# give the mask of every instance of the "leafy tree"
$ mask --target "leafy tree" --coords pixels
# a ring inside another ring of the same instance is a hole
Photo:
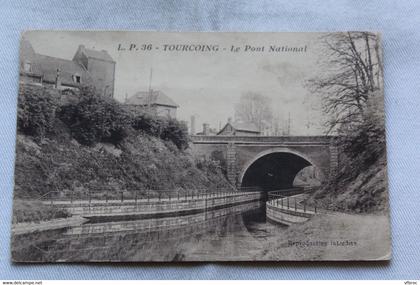
[[[372,94],[376,91],[382,89],[382,65],[378,35],[367,32],[349,32],[345,33],[333,33],[322,37],[324,51],[320,65],[324,69],[321,75],[309,81],[309,86],[314,93],[323,97],[323,111],[331,118],[327,123],[327,133],[334,131],[339,132],[345,129],[357,129],[358,125],[363,124],[365,109]]]
[[[179,121],[175,119],[168,119],[166,125],[163,130],[161,134],[161,139],[172,141],[180,150],[184,150],[189,147],[188,146],[189,140],[188,133],[188,129],[185,123]]]
[[[314,94],[321,96],[323,105],[323,111],[330,118],[326,125],[326,133],[333,133],[337,135],[336,144],[340,149],[339,153],[340,167],[334,177],[330,178],[328,182],[314,197],[323,201],[327,207],[332,207],[336,209],[363,212],[385,209],[387,199],[384,194],[386,189],[385,179],[378,180],[377,174],[383,173],[385,166],[385,136],[382,76],[383,72],[378,35],[367,32],[348,32],[346,33],[333,33],[323,37],[323,53],[320,65],[323,69],[318,76],[309,81],[308,85]]]
[[[327,123],[326,132],[339,135],[337,143],[340,147],[349,167],[344,168],[343,176],[353,177],[365,168],[373,164],[384,153],[385,145],[384,111],[382,91],[382,62],[379,47],[379,40],[378,35],[367,32],[348,32],[346,33],[335,33],[323,36],[324,50],[322,64],[324,70],[321,75],[309,81],[309,87],[317,94],[322,96],[323,112],[331,118]]]
[[[188,133],[188,129],[185,123],[179,121],[175,119],[161,117],[145,112],[141,113],[137,112],[132,119],[132,127],[136,130],[142,131],[147,134],[153,136],[158,137],[162,139],[167,141],[171,141],[179,150],[185,150],[188,146],[189,140]]]
[[[161,137],[161,136],[166,125],[166,120],[160,118],[154,115],[145,112],[143,113],[138,113],[133,115],[132,123],[132,127],[136,130],[142,131],[146,133],[147,134],[157,137]]]
[[[80,143],[89,146],[94,145],[98,142],[109,142],[118,145],[128,134],[128,129],[130,126],[130,117],[121,107],[117,102],[110,98],[97,95],[89,89],[82,90],[79,103],[74,104],[70,104],[62,107],[59,116],[62,121],[66,123],[72,132],[72,136]]]
[[[254,123],[261,131],[267,123],[272,123],[273,117],[271,106],[271,100],[267,97],[257,93],[249,92],[241,95],[239,102],[235,105],[235,119],[239,121],[248,122]]]
[[[37,139],[41,139],[45,137],[45,135],[53,130],[54,124],[55,113],[58,106],[58,101],[57,97],[50,93],[44,88],[39,88],[27,86],[20,88],[18,99],[17,122],[17,128],[18,132],[35,137]]]

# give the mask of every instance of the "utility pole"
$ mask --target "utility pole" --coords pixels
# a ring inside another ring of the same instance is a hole
[[[61,74],[60,76],[61,70],[58,68],[57,67],[56,73],[55,84],[55,88],[59,89],[61,86]]]
[[[149,92],[151,92],[152,88],[151,90],[152,78],[153,74],[153,70],[151,67],[150,71],[149,80]]]

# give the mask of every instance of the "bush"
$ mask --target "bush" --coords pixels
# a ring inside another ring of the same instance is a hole
[[[362,124],[358,125],[357,129],[353,129],[352,132],[347,132],[347,135],[339,137],[336,143],[341,148],[341,152],[344,156],[341,161],[344,166],[341,173],[348,179],[352,179],[371,166],[376,163],[377,160],[385,154],[385,131],[383,122],[378,122],[370,118],[366,118]]]
[[[180,150],[185,150],[188,146],[189,140],[187,127],[184,123],[179,121],[175,119],[168,118],[158,117],[152,114],[146,113],[142,113],[134,116],[132,120],[132,127],[136,130],[142,131],[149,135],[157,137],[162,139],[166,141],[171,141]]]
[[[36,139],[41,139],[45,137],[45,135],[52,131],[54,126],[55,113],[58,106],[58,98],[44,88],[39,87],[25,86],[22,85],[19,91],[17,117],[17,131],[27,135],[32,136]]]
[[[74,138],[81,144],[90,146],[94,145],[98,142],[109,142],[118,145],[128,134],[128,129],[130,126],[130,116],[121,108],[119,104],[112,99],[103,97],[95,94],[89,90],[83,90],[79,103],[67,105],[62,107],[59,113],[60,119],[67,124]]]
[[[172,141],[180,150],[184,150],[189,147],[188,146],[189,141],[188,132],[187,126],[185,124],[174,119],[168,119],[167,123],[164,128],[162,133],[161,136],[162,139]]]
[[[166,126],[166,121],[151,114],[147,113],[140,113],[142,114],[137,114],[133,116],[132,123],[132,127],[136,130],[142,131],[147,134],[157,137],[161,137],[162,133]]]

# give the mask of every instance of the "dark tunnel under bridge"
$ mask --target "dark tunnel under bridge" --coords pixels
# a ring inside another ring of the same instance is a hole
[[[292,188],[294,187],[294,181],[297,174],[303,169],[312,165],[308,160],[296,154],[284,152],[275,152],[263,156],[254,161],[246,170],[243,175],[240,186],[241,190],[251,189],[255,189],[257,188],[265,191],[269,191]]]

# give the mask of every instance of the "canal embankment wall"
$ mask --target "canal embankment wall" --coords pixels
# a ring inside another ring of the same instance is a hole
[[[103,200],[57,201],[45,202],[64,208],[74,216],[81,216],[90,220],[105,219],[109,220],[116,219],[146,218],[171,216],[191,214],[213,209],[222,208],[230,206],[264,199],[265,194],[261,192],[233,192],[229,193],[214,193],[203,195],[195,196],[163,198],[137,199],[126,200],[122,201],[118,200]]]
[[[270,200],[266,202],[266,217],[268,221],[279,224],[286,225],[290,225],[305,222],[315,215],[317,210],[316,207],[312,207],[310,210],[302,200],[303,195],[296,195],[296,196],[281,198]]]

